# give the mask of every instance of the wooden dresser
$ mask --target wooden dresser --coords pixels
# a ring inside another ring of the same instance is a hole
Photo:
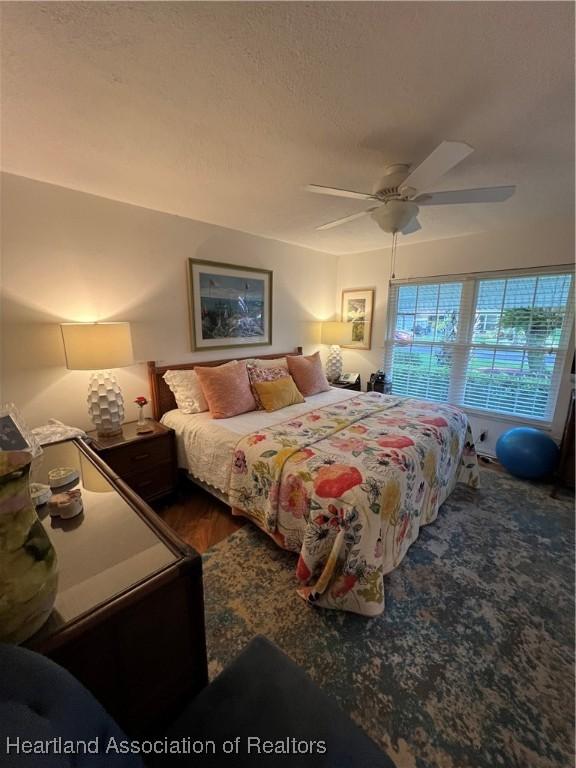
[[[55,605],[49,620],[25,645],[51,658],[74,674],[96,697],[130,735],[137,735],[167,720],[207,683],[201,556],[175,536],[151,508],[80,439],[45,447],[37,477],[39,481],[46,482],[49,469],[61,466],[73,467],[79,471],[84,511],[73,519],[50,518],[44,505],[37,510],[56,552],[59,568],[59,581]]]

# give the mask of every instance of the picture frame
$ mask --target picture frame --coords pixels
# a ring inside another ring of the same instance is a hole
[[[19,411],[13,403],[0,405],[0,451],[28,451],[35,457],[41,453],[41,449],[37,439],[27,426]]]
[[[341,318],[343,322],[348,322],[353,323],[352,338],[352,343],[343,346],[344,348],[370,350],[371,346],[374,294],[374,289],[350,289],[342,291],[342,301]]]
[[[272,306],[273,272],[269,270],[190,258],[188,262],[188,286],[192,351],[272,345]]]

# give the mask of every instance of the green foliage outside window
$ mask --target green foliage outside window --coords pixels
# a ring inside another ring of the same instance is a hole
[[[549,336],[552,332],[562,327],[563,321],[563,313],[553,308],[535,307],[506,308],[502,314],[501,327],[524,331],[526,335],[526,343],[528,347],[544,347]],[[544,371],[545,366],[545,351],[541,349],[528,349],[527,356],[530,370],[534,372]]]

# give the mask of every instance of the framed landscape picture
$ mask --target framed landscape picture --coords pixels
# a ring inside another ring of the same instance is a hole
[[[215,262],[189,259],[189,287],[192,345],[194,350],[268,345],[272,344],[272,271]]]
[[[352,323],[352,343],[344,346],[347,348],[354,349],[371,349],[372,320],[374,293],[374,289],[359,289],[357,290],[344,290],[342,294],[342,321]]]

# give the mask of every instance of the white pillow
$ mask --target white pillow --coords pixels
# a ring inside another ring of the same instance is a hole
[[[163,377],[174,395],[178,409],[187,414],[191,414],[203,412],[208,410],[208,405],[203,394],[197,374],[194,370],[168,370]]]
[[[286,357],[278,357],[280,358],[266,359],[262,359],[254,358],[246,360],[247,365],[260,368],[275,368],[279,367],[283,368],[288,369],[288,366]]]

